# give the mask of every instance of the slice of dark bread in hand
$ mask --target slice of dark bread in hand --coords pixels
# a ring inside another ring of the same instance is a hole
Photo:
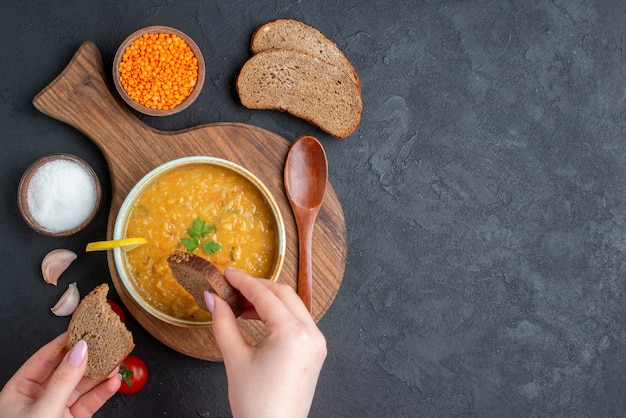
[[[362,109],[362,102],[360,90],[347,74],[336,67],[306,53],[292,50],[270,50],[256,53],[244,64],[237,78],[236,87],[243,106],[253,109],[271,109],[285,111],[293,115],[306,120],[332,135],[339,138],[347,137],[356,129],[360,122]]]
[[[354,83],[360,88],[360,80],[354,68],[342,51],[336,44],[317,29],[299,21],[291,19],[277,19],[260,26],[253,34],[250,47],[253,54],[263,51],[274,49],[296,50],[309,54],[337,67],[349,75]]]
[[[206,307],[204,296],[205,290],[215,293],[228,303],[236,316],[240,315],[242,311],[240,293],[230,285],[223,274],[209,261],[192,253],[180,251],[175,251],[168,258],[167,262],[175,278],[194,298],[199,307]]]
[[[73,314],[69,324],[66,347],[70,349],[81,339],[87,341],[88,351],[88,357],[85,375],[93,380],[100,381],[109,375],[131,352],[135,347],[132,334],[127,330],[125,325],[107,302],[108,287],[106,283],[98,286],[83,298]]]

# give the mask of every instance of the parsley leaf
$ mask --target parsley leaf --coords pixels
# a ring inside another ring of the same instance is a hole
[[[182,243],[185,247],[188,252],[192,252],[199,246],[199,242],[198,238],[194,237],[189,237],[187,238],[182,238],[181,241]]]
[[[215,226],[207,225],[205,221],[199,218],[197,218],[193,223],[191,228],[187,228],[187,232],[190,237],[201,237],[211,233],[215,230]]]
[[[205,221],[199,218],[196,218],[192,225],[192,227],[187,229],[187,233],[190,237],[182,238],[181,242],[188,252],[193,252],[200,246],[201,238],[209,234],[213,233],[216,229],[214,225],[207,225]],[[209,240],[204,243],[202,247],[207,255],[211,255],[218,251],[222,248],[221,245],[213,240]]]
[[[213,240],[208,240],[203,246],[204,251],[209,255],[211,255],[215,253],[221,249],[222,248],[221,244],[218,243]]]

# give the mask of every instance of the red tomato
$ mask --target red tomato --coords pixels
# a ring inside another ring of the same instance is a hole
[[[147,366],[141,358],[131,354],[121,363],[119,372],[122,376],[122,382],[118,392],[125,394],[132,394],[136,393],[143,388],[147,381],[148,377],[148,371]]]
[[[115,313],[119,316],[121,321],[125,323],[125,314],[123,309],[119,304],[112,300],[108,299],[107,301]]]

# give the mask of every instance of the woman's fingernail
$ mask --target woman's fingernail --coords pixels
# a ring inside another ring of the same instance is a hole
[[[234,267],[230,266],[226,266],[225,271],[225,273],[231,271],[235,271],[236,269]]]
[[[214,295],[210,292],[206,291],[204,291],[204,296],[205,302],[209,311],[212,313],[215,307],[215,299]]]
[[[86,341],[80,340],[73,346],[69,353],[68,358],[69,363],[75,366],[79,366],[83,362],[87,355],[88,350]]]

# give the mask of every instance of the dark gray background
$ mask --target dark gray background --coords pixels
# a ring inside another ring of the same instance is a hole
[[[625,58],[626,2],[615,1],[281,1],[10,1],[0,4],[0,130],[1,204],[0,379],[3,383],[32,352],[66,328],[68,320],[55,317],[48,311],[71,280],[85,290],[110,279],[104,253],[83,253],[85,242],[104,238],[110,190],[106,164],[99,150],[79,132],[34,110],[30,100],[60,73],[84,39],[96,42],[109,70],[117,45],[134,30],[154,24],[173,26],[189,34],[198,43],[206,58],[207,80],[198,101],[183,113],[167,118],[140,118],[158,129],[175,130],[218,121],[245,122],[263,127],[292,140],[305,133],[315,134],[327,149],[331,182],[343,206],[347,223],[349,246],[347,267],[339,295],[319,324],[328,341],[329,355],[321,374],[311,417],[451,416],[622,416],[626,414],[625,314],[626,234]],[[364,107],[360,128],[346,140],[338,140],[287,114],[243,109],[233,86],[236,73],[249,56],[249,37],[258,25],[280,17],[296,18],[320,29],[343,49],[362,78]],[[101,411],[103,417],[167,416],[174,417],[213,417],[229,415],[223,365],[188,358],[165,347],[130,319],[137,343],[136,353],[148,361],[150,383],[136,396],[115,396]],[[105,187],[105,209],[87,230],[66,239],[45,238],[30,230],[17,213],[16,192],[20,175],[36,158],[55,152],[73,152],[93,165]],[[49,250],[61,247],[74,249],[80,256],[62,278],[57,289],[43,283],[38,264]],[[261,387],[270,396],[281,388]]]

